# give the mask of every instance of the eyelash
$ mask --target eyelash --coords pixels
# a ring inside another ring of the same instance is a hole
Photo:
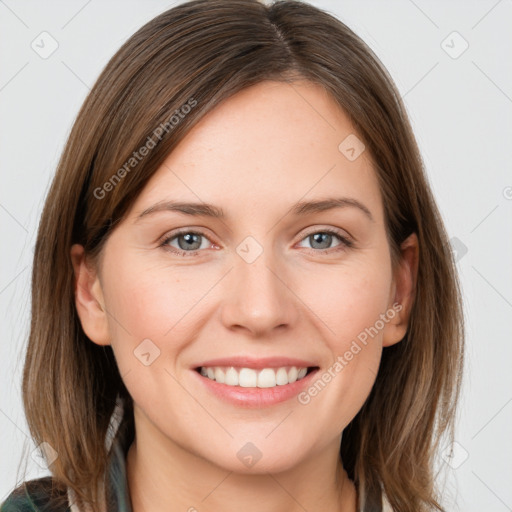
[[[205,234],[199,231],[196,231],[185,229],[174,233],[169,236],[165,236],[160,241],[159,247],[161,247],[165,250],[177,255],[186,257],[189,256],[199,256],[199,254],[202,250],[198,249],[193,251],[184,251],[168,246],[169,242],[181,235],[188,234],[199,235],[209,240]],[[316,253],[329,252],[327,253],[342,251],[353,247],[354,243],[346,237],[342,235],[340,231],[329,227],[328,229],[312,231],[306,234],[300,241],[305,239],[312,235],[319,233],[333,235],[338,238],[341,243],[337,247],[326,249],[309,249],[310,252]]]

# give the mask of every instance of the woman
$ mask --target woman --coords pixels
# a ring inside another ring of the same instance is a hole
[[[65,148],[42,214],[35,252],[32,282],[32,321],[23,379],[24,407],[33,438],[44,453],[53,476],[26,482],[10,495],[0,510],[239,510],[273,510],[414,511],[443,510],[433,476],[434,457],[443,435],[452,435],[463,360],[463,322],[460,290],[447,236],[427,180],[405,110],[393,82],[373,53],[350,29],[330,15],[303,2],[283,1],[267,6],[254,0],[193,0],[159,15],[134,34],[108,63],[82,107]]]

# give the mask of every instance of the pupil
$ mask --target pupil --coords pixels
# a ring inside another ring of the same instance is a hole
[[[318,234],[314,234],[313,237],[314,241],[319,243],[322,244],[322,238],[325,237],[326,237],[327,241],[327,245],[324,240],[324,247],[320,247],[323,248],[328,248],[330,240],[331,235],[327,233],[316,233]]]
[[[189,233],[182,235],[181,238],[185,239],[186,243],[185,242],[186,247],[182,247],[181,241],[179,244],[182,249],[186,248],[190,249],[192,244],[196,243],[197,244],[198,235],[192,233]],[[180,238],[177,239],[180,240]]]

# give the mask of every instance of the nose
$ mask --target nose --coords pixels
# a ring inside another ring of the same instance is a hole
[[[298,318],[298,299],[287,282],[287,274],[282,263],[278,264],[269,250],[264,252],[251,264],[236,255],[234,267],[225,281],[227,291],[225,300],[222,307],[222,321],[226,328],[230,329],[245,330],[253,337],[258,338],[275,336],[274,331],[278,329],[290,328]]]

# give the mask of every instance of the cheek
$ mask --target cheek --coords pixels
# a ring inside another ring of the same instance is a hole
[[[201,278],[193,273],[160,266],[149,267],[141,261],[117,258],[114,265],[110,266],[109,282],[104,295],[109,312],[109,327],[112,338],[112,347],[120,373],[130,394],[138,405],[149,412],[168,410],[180,411],[189,397],[183,396],[183,390],[170,374],[175,375],[175,366],[184,347],[194,339],[195,330],[200,326],[196,314],[200,309],[195,307],[211,286],[211,280]],[[172,404],[168,403],[168,396],[174,396]]]
[[[106,302],[110,310],[109,326],[113,335],[113,343],[117,344],[129,337],[139,341],[144,338],[159,338],[164,331],[171,329],[175,311],[175,306],[179,305],[181,301],[176,301],[175,289],[170,282],[161,283],[154,279],[152,275],[143,272],[126,278],[129,273],[123,273],[123,269],[119,268],[116,278],[112,285],[106,298]]]
[[[108,286],[104,297],[111,313],[109,322],[114,338],[126,338],[127,334],[137,339],[147,337],[160,339],[181,325],[181,321],[200,300],[211,285],[207,276],[201,276],[199,272],[158,264],[149,267],[142,257],[118,258],[110,268]]]
[[[391,274],[387,258],[362,258],[344,266],[334,267],[328,271],[320,270],[315,273],[309,272],[307,280],[302,278],[301,282],[295,289],[299,297],[303,298],[304,302],[312,312],[309,317],[316,316],[318,329],[325,334],[332,349],[338,353],[343,353],[347,348],[347,344],[361,333],[375,324],[386,310],[388,304],[391,285]]]
[[[388,266],[388,261],[384,258],[375,258],[374,262],[361,260],[358,264],[326,274],[313,276],[302,286],[301,297],[309,297],[307,304],[318,318],[317,327],[330,353],[330,359],[317,375],[312,384],[299,399],[301,403],[315,409],[315,415],[320,423],[331,422],[333,426],[333,431],[341,431],[353,419],[364,403],[372,388],[378,371],[382,352],[382,337],[386,323],[382,319],[382,314],[388,321],[394,317],[394,312],[387,312],[391,282],[391,271]]]
[[[130,383],[140,379],[137,386],[143,386],[146,393],[151,387],[160,388],[156,376],[167,370],[171,371],[180,364],[180,358],[184,349],[196,339],[204,325],[204,319],[212,312],[205,310],[212,287],[218,280],[218,275],[211,275],[213,271],[190,266],[171,266],[161,262],[148,264],[149,258],[140,257],[134,250],[132,255],[121,255],[105,260],[104,267],[108,275],[104,289],[105,302],[109,312],[108,318],[112,341],[112,346],[121,376],[130,374]]]

